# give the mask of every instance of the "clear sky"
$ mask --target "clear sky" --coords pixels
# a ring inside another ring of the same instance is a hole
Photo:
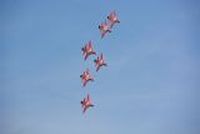
[[[199,105],[200,73],[200,35],[200,2],[196,0],[115,0],[0,0],[0,102],[0,134],[7,134],[125,134],[198,134],[200,131],[200,109]],[[104,53],[108,66],[96,73],[93,62],[94,57],[89,57],[88,61],[84,63],[80,48],[89,40],[93,40],[96,53]],[[121,23],[113,28],[113,32],[103,39],[100,39],[100,35],[97,27],[106,17],[111,10],[116,10],[119,15]],[[88,93],[90,93],[93,101],[96,106],[83,115],[80,104],[80,100]],[[95,82],[89,83],[86,88],[81,88],[81,81],[79,75],[88,67],[95,78]]]

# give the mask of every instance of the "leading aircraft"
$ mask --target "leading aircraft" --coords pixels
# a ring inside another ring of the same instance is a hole
[[[110,28],[111,28],[115,25],[113,24],[120,23],[119,19],[115,11],[112,11],[109,15],[108,17],[107,15],[107,19],[108,19],[110,24]]]

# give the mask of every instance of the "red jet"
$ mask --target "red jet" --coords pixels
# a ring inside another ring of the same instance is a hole
[[[92,55],[96,55],[96,53],[93,48],[92,43],[90,40],[85,46],[81,49],[83,53],[84,59],[85,61],[88,57],[88,56]]]
[[[120,22],[117,15],[115,11],[112,11],[109,15],[108,17],[107,15],[107,19],[108,19],[110,23],[110,27],[112,28],[114,24],[119,23],[120,23]]]
[[[93,107],[94,107],[94,106],[91,101],[90,96],[88,93],[86,98],[85,98],[81,101],[81,105],[83,109],[83,113],[85,113],[88,108]]]
[[[97,57],[98,58],[94,60],[96,68],[96,73],[100,68],[100,67],[104,66],[108,66],[107,65],[105,62],[103,54],[101,52],[101,55]]]
[[[94,81],[94,78],[90,75],[89,70],[88,68],[86,71],[85,70],[81,76],[80,74],[80,76],[82,80],[83,86],[84,88],[89,81]]]
[[[105,34],[109,32],[110,34],[111,32],[110,27],[107,23],[106,20],[105,22],[100,24],[98,27],[100,31],[101,35],[101,39],[102,38],[106,35]]]

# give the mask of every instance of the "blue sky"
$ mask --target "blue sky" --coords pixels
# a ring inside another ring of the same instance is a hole
[[[155,0],[151,1],[147,0],[122,1],[106,0],[32,0],[4,0],[0,2],[0,57],[1,61],[0,70],[1,87],[0,92],[0,130],[2,134],[81,134],[122,134],[126,133],[133,134],[135,133],[140,134],[197,134],[200,130],[199,85],[200,74],[199,70],[200,66],[200,48],[199,46],[200,40],[199,36],[200,32],[199,22],[200,14],[200,3],[196,0]],[[81,47],[89,40],[93,40],[95,49],[99,53],[103,52],[109,67],[103,69],[96,73],[93,62],[94,57],[90,57],[85,63],[81,54]],[[121,23],[113,28],[113,32],[102,40],[97,29],[98,24],[104,21],[109,12],[115,9],[120,17]],[[89,92],[96,106],[88,111],[86,115],[81,114],[80,100]],[[82,88],[79,74],[88,67],[90,69],[95,78],[95,82],[88,84],[86,88]]]

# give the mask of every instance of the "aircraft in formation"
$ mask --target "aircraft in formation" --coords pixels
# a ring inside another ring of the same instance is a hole
[[[87,98],[86,96],[81,102],[81,105],[83,109],[83,113],[85,113],[88,108],[93,107],[95,106],[92,104],[91,98],[90,100],[90,96],[91,95],[87,94]]]
[[[84,88],[89,81],[94,81],[94,79],[91,75],[89,71],[89,69],[86,69],[80,76],[81,80],[82,79],[83,86]]]
[[[113,24],[120,23],[119,19],[115,11],[112,11],[109,15],[108,17],[107,15],[107,19],[108,19],[110,24],[110,28],[111,28],[115,25]]]
[[[98,27],[100,31],[101,35],[101,39],[102,38],[107,34],[105,33],[111,33],[112,31],[111,32],[110,27],[108,23],[107,22],[106,20],[105,22],[101,23]]]
[[[96,68],[96,72],[99,72],[97,71],[101,68],[99,67],[106,66],[108,65],[105,63],[104,57],[102,52],[100,56],[99,56],[94,60]]]
[[[98,27],[100,31],[101,35],[101,39],[102,38],[108,33],[111,33],[113,31],[111,30],[112,28],[115,24],[120,23],[120,21],[116,13],[116,11],[112,11],[107,17],[107,22],[105,19],[105,22],[101,23]]]
[[[115,11],[113,11],[107,16],[107,20],[99,25],[98,28],[100,30],[101,38],[103,38],[107,33],[111,33],[112,32],[111,30],[115,24],[121,23]],[[84,59],[86,61],[89,56],[94,55],[96,56],[96,52],[94,51],[92,41],[90,41],[84,45],[85,46],[81,48]],[[83,87],[85,87],[89,81],[93,82],[94,80],[94,79],[90,73],[89,69],[87,68],[80,76],[80,77],[82,81]],[[107,66],[107,62],[106,64],[103,53],[101,53],[99,57],[98,55],[97,57],[94,61],[96,69],[96,72],[98,72],[101,67],[106,66]],[[94,106],[91,101],[90,96],[88,93],[86,97],[81,101],[81,105],[83,109],[83,113],[85,113],[87,109]]]
[[[87,60],[88,56],[92,55],[96,55],[96,53],[93,48],[92,42],[90,41],[81,49],[83,53],[82,53],[84,57],[84,60]]]

